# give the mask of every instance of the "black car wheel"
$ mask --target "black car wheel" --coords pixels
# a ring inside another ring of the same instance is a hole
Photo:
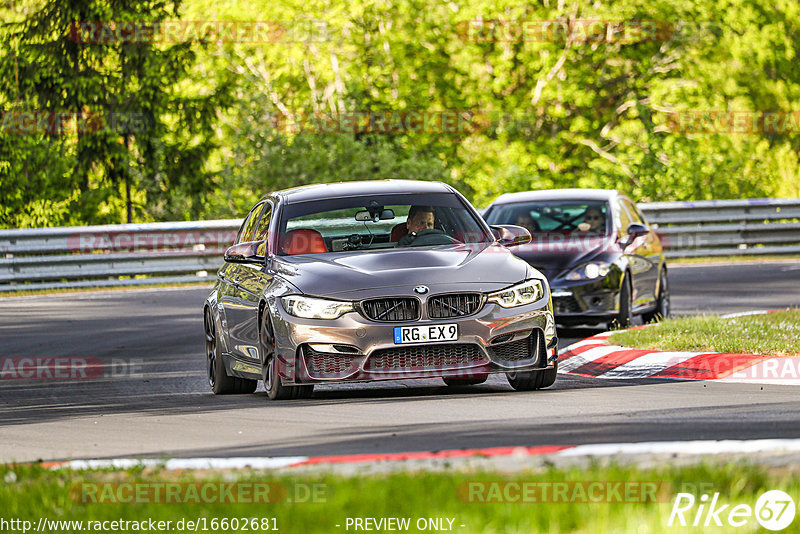
[[[314,385],[292,386],[288,386],[284,385],[279,373],[279,364],[277,355],[275,349],[274,331],[268,315],[265,311],[262,323],[260,341],[261,348],[264,359],[262,366],[262,375],[264,386],[268,396],[272,400],[284,400],[302,398],[309,398],[313,393]]]
[[[250,393],[254,392],[257,386],[257,380],[246,379],[228,376],[224,363],[219,353],[215,322],[211,314],[210,310],[206,309],[204,316],[205,339],[207,366],[207,372],[208,382],[214,394],[237,394]]]
[[[444,383],[448,386],[468,386],[481,384],[485,382],[488,378],[488,374],[483,375],[470,378],[465,378],[443,377]]]
[[[630,280],[630,276],[629,274],[625,276],[619,296],[619,309],[617,317],[613,321],[613,326],[617,328],[625,328],[630,326],[632,318],[632,289]]]
[[[554,384],[557,376],[557,371],[558,365],[556,361],[553,367],[548,369],[520,372],[507,373],[507,378],[510,385],[517,391],[525,391],[536,390],[548,387]]]
[[[657,298],[656,308],[651,312],[643,314],[643,320],[645,323],[656,322],[669,317],[671,309],[669,286],[668,276],[666,269],[663,269],[660,277],[659,288],[659,292]]]

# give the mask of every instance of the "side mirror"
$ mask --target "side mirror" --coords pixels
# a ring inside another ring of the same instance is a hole
[[[633,238],[637,238],[649,234],[649,229],[643,224],[634,222],[629,225],[627,229],[627,234]]]
[[[643,224],[636,222],[632,222],[628,227],[626,231],[627,236],[623,238],[623,248],[626,248],[632,244],[636,239],[640,237],[645,236],[649,233],[649,229]]]
[[[255,241],[237,244],[230,247],[224,252],[224,261],[231,263],[263,263],[265,260],[265,256],[258,254],[258,247],[263,244],[263,241]]]
[[[492,225],[491,229],[499,244],[509,247],[522,245],[531,242],[532,237],[529,231],[522,227],[514,225]]]

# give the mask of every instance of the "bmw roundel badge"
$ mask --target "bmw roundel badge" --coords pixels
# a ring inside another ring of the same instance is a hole
[[[428,293],[429,289],[428,287],[421,285],[414,288],[414,292],[421,295]]]

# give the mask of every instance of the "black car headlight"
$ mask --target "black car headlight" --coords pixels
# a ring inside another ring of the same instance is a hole
[[[331,320],[336,319],[345,313],[353,311],[353,304],[349,302],[310,297],[298,295],[290,295],[281,298],[285,310],[291,315],[302,318],[315,319],[324,319]]]
[[[583,280],[592,280],[606,276],[610,272],[611,264],[605,261],[594,261],[582,265],[569,272],[565,278],[572,281]]]
[[[510,308],[530,304],[540,299],[544,294],[543,280],[533,279],[499,291],[488,294],[487,301],[495,303],[505,308]]]

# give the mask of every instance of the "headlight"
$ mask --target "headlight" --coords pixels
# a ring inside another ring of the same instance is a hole
[[[569,280],[592,280],[597,278],[606,276],[609,272],[611,268],[611,264],[604,261],[597,261],[582,265],[572,270],[565,278]]]
[[[529,280],[520,284],[489,294],[487,301],[495,303],[505,308],[508,308],[530,304],[540,299],[544,294],[543,284],[541,280]]]
[[[283,297],[281,298],[284,307],[288,313],[296,317],[314,319],[325,319],[330,320],[335,319],[348,312],[353,311],[353,305],[349,302],[315,298],[297,295]]]

